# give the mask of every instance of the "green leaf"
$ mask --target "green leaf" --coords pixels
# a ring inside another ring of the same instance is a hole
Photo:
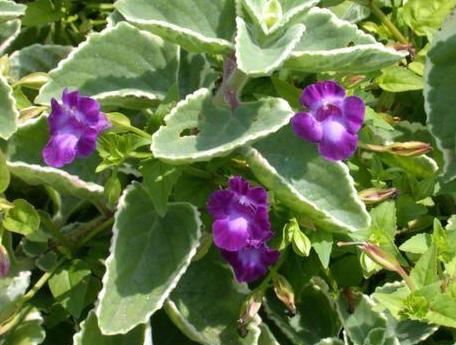
[[[267,324],[263,322],[260,325],[261,332],[260,336],[258,340],[258,345],[280,345],[280,344],[277,340],[274,335],[271,331]]]
[[[269,75],[282,66],[298,43],[306,28],[301,24],[297,24],[275,33],[267,36],[257,30],[251,25],[247,24],[242,18],[238,17],[236,19],[237,27],[236,44],[236,59],[239,69],[245,73],[252,76],[260,76]]]
[[[18,80],[27,75],[36,72],[47,72],[57,66],[58,62],[67,56],[73,47],[67,46],[34,44],[14,52],[10,57],[10,68],[9,72],[10,76],[16,80]]]
[[[406,252],[416,254],[423,254],[427,251],[431,244],[431,235],[426,233],[422,233],[415,235],[400,245],[399,249]]]
[[[22,4],[18,4],[13,1],[7,0],[0,0],[0,22],[1,22],[16,18],[23,15],[25,12],[26,6]]]
[[[435,32],[440,28],[445,18],[456,5],[456,0],[435,0],[431,1],[423,0],[409,0],[403,5],[402,17],[405,22],[417,35],[432,37]]]
[[[312,247],[317,254],[324,268],[328,268],[332,250],[333,242],[333,238],[332,233],[325,231],[318,230],[320,231],[312,231],[309,235],[311,242]]]
[[[302,90],[287,82],[282,80],[275,77],[270,77],[276,91],[280,97],[285,99],[289,103],[292,108],[301,108],[301,103],[300,105],[299,100]]]
[[[103,104],[119,104],[126,96],[126,101],[131,97],[152,101],[163,99],[171,85],[176,82],[178,67],[178,50],[176,46],[165,43],[159,38],[147,32],[139,30],[122,21],[114,27],[106,29],[100,33],[93,33],[53,70],[49,73],[50,81],[42,87],[35,102],[48,105],[52,97],[60,98],[62,91],[65,87],[71,89],[77,89],[84,95],[93,96]]]
[[[456,175],[456,155],[455,140],[456,118],[456,109],[453,105],[454,95],[452,89],[453,85],[452,80],[456,78],[456,71],[454,68],[454,62],[456,58],[456,16],[450,16],[440,31],[436,34],[431,47],[428,53],[425,66],[425,86],[424,90],[425,104],[428,125],[431,132],[434,136],[438,147],[443,152],[444,160],[443,174],[445,180],[453,179]]]
[[[124,334],[139,324],[145,323],[154,312],[160,308],[187,268],[191,259],[195,254],[199,242],[201,222],[197,210],[188,203],[177,203],[169,204],[167,213],[163,218],[158,216],[148,194],[141,185],[136,183],[126,189],[119,202],[113,229],[114,236],[110,255],[106,262],[107,270],[103,280],[103,289],[100,294],[97,312],[100,328],[104,334]]]
[[[386,332],[387,320],[385,316],[375,311],[373,301],[367,296],[357,293],[359,294],[352,293],[349,302],[343,294],[339,294],[337,301],[337,309],[345,330],[355,345],[362,345],[368,336],[370,330],[379,328]]]
[[[179,78],[178,76],[179,92],[180,98],[183,98],[201,88],[211,88],[218,76],[218,75],[212,67],[205,55],[201,54],[190,53],[185,50],[181,49],[181,53],[179,67]]]
[[[172,191],[174,185],[179,178],[182,172],[179,168],[161,162],[156,160],[150,160],[145,162],[144,162],[140,169],[143,176],[143,184],[151,198],[157,214],[162,217],[166,214],[168,199]]]
[[[126,334],[113,336],[103,335],[100,330],[95,312],[91,311],[86,318],[80,325],[80,331],[75,334],[73,338],[73,344],[76,345],[147,345],[151,344],[152,335],[151,332],[150,324],[140,325],[135,328]]]
[[[245,156],[254,174],[265,186],[274,191],[275,195],[286,205],[296,212],[305,214],[311,218],[314,223],[327,229],[336,230],[355,231],[369,226],[370,218],[358,196],[353,182],[344,163],[327,161],[320,156],[315,145],[301,140],[292,132],[291,128],[287,126],[254,146],[244,150]]]
[[[358,22],[369,17],[371,13],[370,8],[366,4],[360,3],[355,0],[346,0],[339,4],[329,8],[339,19],[345,20],[349,22],[354,23]]]
[[[0,322],[7,320],[15,310],[15,302],[24,294],[28,287],[30,282],[30,278],[31,272],[27,271],[22,271],[13,277],[9,276],[3,277],[0,281]]]
[[[424,253],[410,273],[410,277],[418,289],[436,282],[438,281],[437,264],[437,251],[435,246],[431,245],[429,249]]]
[[[283,304],[272,294],[268,296],[265,305],[265,310],[268,316],[290,340],[293,344],[300,345],[305,345],[317,343],[324,338],[337,336],[339,331],[340,325],[333,301],[324,282],[319,279],[315,278],[302,289],[301,293],[296,295],[297,301],[297,315],[291,318],[285,314]]]
[[[422,77],[417,75],[409,69],[405,67],[393,66],[382,70],[382,74],[376,78],[376,81],[381,88],[386,91],[393,92],[401,92],[413,90],[419,90],[423,89],[424,85],[424,81]]]
[[[431,303],[431,307],[426,315],[426,319],[430,322],[435,324],[444,326],[454,328],[456,327],[456,301],[452,295],[448,293],[445,294],[437,295],[435,299]]]
[[[38,230],[40,223],[40,218],[38,213],[33,206],[25,200],[21,199],[17,199],[13,201],[14,208],[9,209],[4,216],[2,224],[7,230],[21,234],[27,236]]]
[[[309,239],[298,227],[298,228],[293,231],[292,238],[292,244],[294,252],[300,256],[308,256],[310,252],[311,247],[311,243]]]
[[[4,156],[2,152],[0,150],[0,193],[2,193],[8,188],[10,181],[10,173]]]
[[[404,156],[400,156],[388,153],[378,153],[378,155],[382,161],[391,166],[398,167],[411,174],[419,178],[427,178],[435,176],[439,168],[435,160],[425,155],[419,156],[412,156],[408,157]]]
[[[0,73],[0,138],[7,139],[16,131],[17,125],[17,119],[19,114],[16,108],[16,102],[13,96],[13,92],[7,81],[5,77]]]
[[[325,72],[329,71],[351,73],[360,73],[372,71],[391,65],[408,55],[386,47],[379,43],[371,36],[358,29],[353,24],[340,20],[330,10],[315,7],[293,19],[290,23],[298,22],[304,24],[307,30],[290,58],[284,66],[294,70],[309,72]]]
[[[51,0],[36,0],[32,2],[27,4],[27,8],[25,12],[25,15],[22,19],[22,23],[26,26],[43,26],[49,23],[55,22],[62,18],[65,14],[61,9],[56,7]]]
[[[42,326],[43,319],[39,311],[35,309],[31,309],[24,317],[21,321],[12,331],[7,333],[0,341],[0,345],[35,345],[40,344],[44,341],[45,337],[45,332]]]
[[[389,329],[391,334],[395,336],[401,345],[413,345],[418,344],[423,342],[430,336],[437,331],[438,328],[430,324],[414,320],[399,320],[388,313],[387,315]]]
[[[27,183],[33,185],[48,185],[61,192],[76,196],[85,199],[89,199],[98,198],[103,195],[103,187],[93,182],[86,182],[97,180],[94,172],[99,160],[95,154],[89,158],[77,160],[71,164],[63,168],[59,169],[43,166],[42,150],[45,146],[48,139],[48,132],[47,119],[44,115],[39,118],[31,121],[19,127],[17,132],[12,136],[8,142],[7,157],[7,164],[11,174],[23,180]]]
[[[82,311],[85,306],[84,302],[88,289],[91,272],[89,266],[84,262],[80,260],[74,260],[70,263],[58,269],[48,282],[51,292],[55,299],[59,303],[72,315],[76,318],[80,317]]]
[[[153,315],[151,322],[151,326],[153,330],[153,345],[198,345],[183,334],[172,322],[163,309]]]
[[[6,50],[20,33],[21,25],[21,21],[17,19],[15,19],[2,23],[0,23],[0,54],[3,54]]]
[[[203,345],[256,345],[260,332],[253,322],[248,336],[243,339],[238,334],[235,320],[238,319],[242,303],[247,298],[249,291],[246,286],[235,281],[230,270],[221,260],[217,251],[212,250],[202,259],[193,263],[182,278],[165,305],[165,309],[168,315],[180,330],[191,339]]]
[[[147,0],[121,0],[116,3],[116,9],[129,21],[181,46],[190,51],[214,53],[227,53],[233,48],[231,41],[235,31],[234,19],[235,15],[235,1],[227,0],[187,0],[183,2],[179,0],[156,0],[152,2]]]
[[[155,157],[170,163],[187,163],[199,161],[207,161],[215,157],[224,156],[242,146],[258,140],[276,131],[288,123],[293,114],[289,106],[284,100],[277,98],[265,98],[255,102],[248,102],[242,103],[233,111],[227,104],[215,105],[210,91],[206,89],[200,89],[179,103],[165,118],[165,124],[153,135],[151,149]]]

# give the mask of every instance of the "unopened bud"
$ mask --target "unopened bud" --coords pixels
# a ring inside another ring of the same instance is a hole
[[[0,278],[1,278],[5,277],[8,273],[10,268],[10,262],[8,254],[4,246],[0,244]]]
[[[415,141],[399,143],[394,143],[387,146],[387,151],[393,154],[404,156],[420,156],[425,154],[432,150],[432,146],[431,144]]]
[[[384,152],[396,155],[403,156],[420,156],[425,154],[432,150],[432,146],[430,144],[416,141],[410,141],[412,142],[395,143],[387,145],[363,144],[362,147],[371,151],[376,152]]]
[[[288,311],[290,316],[295,316],[296,314],[295,298],[293,289],[289,282],[287,281],[285,277],[277,273],[273,278],[273,284],[275,293],[278,299],[286,305]]]
[[[345,78],[346,82],[351,86],[354,86],[359,83],[365,80],[366,78],[366,76],[364,75],[350,75]]]
[[[382,189],[380,188],[369,188],[359,192],[359,195],[362,201],[367,204],[372,204],[384,201],[385,200],[391,198],[395,198],[400,195],[399,194],[399,190],[395,188]]]
[[[47,73],[41,72],[35,72],[25,76],[18,81],[13,85],[15,87],[20,85],[23,86],[34,89],[40,89],[48,80],[49,82],[49,77]]]
[[[261,306],[264,293],[263,290],[258,290],[253,292],[243,304],[241,310],[240,317],[237,322],[239,335],[244,338],[248,335],[248,331],[247,327],[250,322],[254,320],[255,317],[258,313]]]
[[[379,247],[369,242],[365,242],[358,247],[364,251],[366,255],[370,258],[376,263],[386,269],[392,271],[402,274],[403,269],[397,259]]]
[[[269,0],[263,9],[263,17],[266,24],[269,29],[282,19],[282,10],[280,2],[277,0]]]

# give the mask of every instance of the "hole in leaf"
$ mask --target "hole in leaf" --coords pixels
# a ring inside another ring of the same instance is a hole
[[[180,137],[195,136],[201,131],[196,127],[193,128],[187,128],[181,131],[179,135]]]

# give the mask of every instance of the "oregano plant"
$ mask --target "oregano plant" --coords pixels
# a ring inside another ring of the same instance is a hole
[[[456,337],[456,181],[455,149],[456,109],[452,90],[456,88],[456,0],[132,0],[104,1],[35,0],[25,1],[0,0],[0,345],[44,344],[215,345],[377,345],[454,344]]]

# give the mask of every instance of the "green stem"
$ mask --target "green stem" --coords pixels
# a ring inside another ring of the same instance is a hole
[[[399,271],[396,272],[404,279],[404,280],[406,284],[412,292],[416,291],[416,287],[414,283],[410,277],[402,267],[401,267]]]
[[[143,137],[149,140],[153,139],[152,138],[152,135],[136,127],[132,126],[125,126],[125,128],[127,128],[132,132],[133,132],[139,136]]]
[[[114,224],[114,218],[110,217],[94,227],[87,234],[82,240],[77,243],[76,249],[78,249],[84,246],[89,241],[94,237],[109,227]]]
[[[398,41],[404,44],[408,44],[409,43],[407,39],[399,30],[394,24],[381,10],[375,3],[374,0],[370,0],[369,4],[372,11],[381,21],[389,30]]]
[[[243,89],[249,78],[247,74],[238,69],[236,63],[234,55],[225,57],[224,68],[223,82],[214,99],[214,103],[220,105],[225,103],[229,104],[232,109],[235,109],[240,103],[241,94]]]
[[[288,246],[282,253],[279,259],[274,266],[271,267],[267,276],[266,277],[262,282],[255,290],[264,292],[269,286],[270,283],[272,279],[277,273],[280,268],[284,262],[289,253]]]

